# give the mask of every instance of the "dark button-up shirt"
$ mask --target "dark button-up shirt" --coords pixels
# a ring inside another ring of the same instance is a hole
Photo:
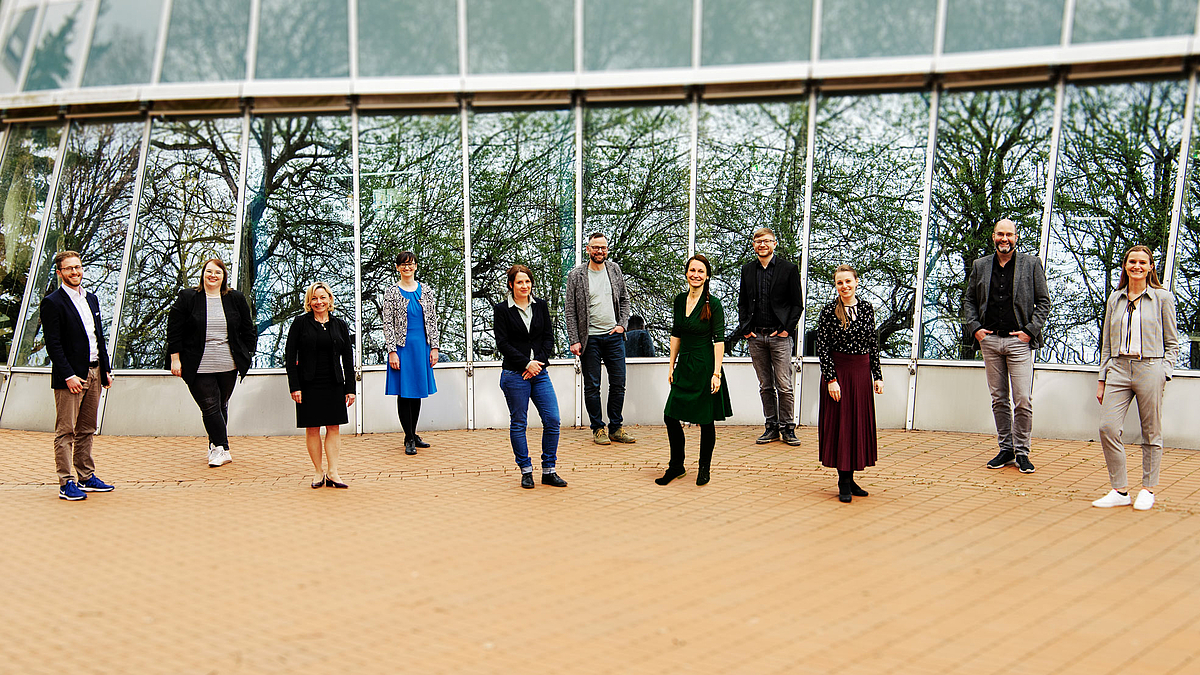
[[[999,255],[993,257],[993,262],[986,308],[983,324],[983,328],[990,330],[1001,336],[1005,336],[1022,329],[1015,318],[1013,296],[1015,257],[1010,259],[1007,265],[1001,265]]]
[[[779,320],[771,309],[770,293],[776,266],[776,259],[773,255],[771,260],[765,268],[759,262],[756,266],[756,286],[757,292],[755,300],[754,318],[752,324],[752,328],[768,328],[775,330],[779,328]]]

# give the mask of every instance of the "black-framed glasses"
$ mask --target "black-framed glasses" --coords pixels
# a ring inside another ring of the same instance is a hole
[[[61,267],[58,269],[61,271],[82,271],[83,267],[82,265],[73,265],[75,266]]]

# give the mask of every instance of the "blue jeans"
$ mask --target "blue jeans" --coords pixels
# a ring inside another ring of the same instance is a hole
[[[532,466],[528,451],[526,432],[529,403],[531,399],[538,412],[543,423],[541,464],[544,471],[555,466],[560,430],[560,415],[556,396],[549,374],[545,369],[531,380],[524,380],[521,373],[505,369],[501,371],[500,386],[505,396],[510,413],[510,439],[516,462],[523,472]]]
[[[622,414],[625,391],[626,377],[625,343],[623,334],[589,335],[582,357],[582,368],[584,379],[584,401],[590,420],[590,426],[593,432],[605,427],[602,413],[600,392],[601,374],[601,362],[606,367],[609,383],[608,410],[610,431],[614,431],[622,426]]]

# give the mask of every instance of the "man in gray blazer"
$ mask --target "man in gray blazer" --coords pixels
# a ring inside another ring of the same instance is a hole
[[[1016,252],[1018,233],[1014,221],[1002,219],[994,226],[992,238],[996,253],[974,261],[963,302],[962,320],[982,352],[991,398],[1000,451],[986,466],[992,470],[1015,464],[1021,473],[1031,473],[1036,470],[1029,458],[1032,424],[1033,353],[1041,344],[1041,332],[1050,311],[1050,301],[1044,269],[1039,258]]]

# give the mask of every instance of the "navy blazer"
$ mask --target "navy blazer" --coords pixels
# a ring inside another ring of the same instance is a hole
[[[51,361],[51,385],[53,389],[67,389],[66,380],[73,375],[85,381],[89,371],[89,342],[86,330],[74,303],[62,286],[46,295],[40,303],[40,316],[46,348]],[[87,291],[85,297],[93,318],[98,351],[98,361],[102,383],[107,386],[110,382],[109,374],[111,370],[97,296]]]
[[[507,300],[494,305],[493,326],[498,350],[503,356],[503,368],[510,371],[523,372],[529,363],[531,350],[534,355],[534,359],[546,367],[554,351],[553,326],[551,320],[548,303],[542,299],[531,296],[534,300],[530,328],[527,329],[517,307],[509,305]]]

